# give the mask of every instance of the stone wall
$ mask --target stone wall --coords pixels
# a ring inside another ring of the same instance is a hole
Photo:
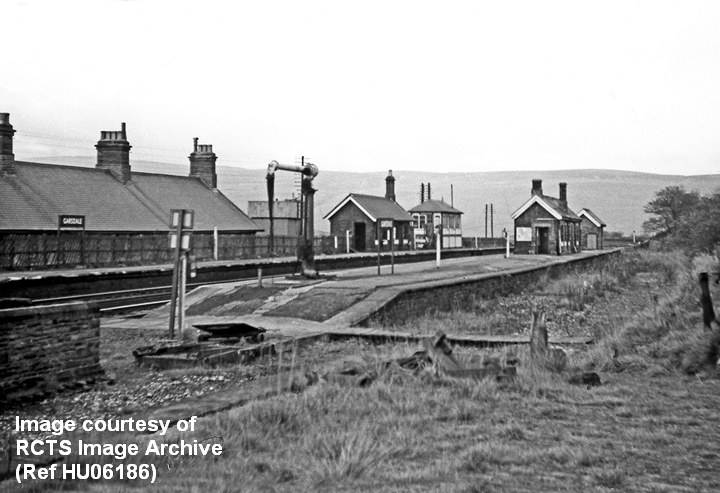
[[[390,303],[357,325],[362,326],[391,326],[397,323],[401,323],[410,317],[423,315],[432,312],[450,311],[472,305],[477,298],[491,299],[497,296],[503,296],[519,292],[547,278],[554,279],[567,274],[581,272],[593,267],[610,261],[620,254],[620,250],[609,250],[603,253],[565,260],[545,266],[521,269],[500,274],[486,274],[459,283],[455,280],[437,282],[425,287],[407,289]]]
[[[0,310],[0,401],[14,400],[26,397],[33,397],[58,390],[81,379],[102,374],[99,351],[100,341],[99,308],[92,303],[77,302],[65,304],[23,307]]]
[[[588,244],[588,240],[587,238],[589,234],[595,234],[597,237],[597,249],[604,249],[604,235],[603,228],[595,226],[590,220],[585,217],[582,217],[581,228],[581,244],[583,249],[589,249]]]
[[[365,236],[365,249],[362,251],[377,251],[376,238],[376,224],[371,220],[353,203],[349,202],[334,215],[330,220],[330,234],[339,237],[344,236],[348,230],[354,233],[354,226],[356,222],[361,223],[365,223],[366,227]],[[411,223],[409,222],[396,222],[396,240],[395,251],[412,249],[412,242]],[[390,247],[386,239],[383,243],[382,251],[389,251]],[[355,246],[355,238],[351,238],[351,244],[354,249]]]
[[[557,227],[558,221],[546,210],[537,203],[532,205],[516,219],[514,225],[516,229],[520,227],[532,228],[532,241],[528,242],[515,240],[515,253],[520,254],[532,254],[537,253],[538,246],[537,245],[538,241],[536,228],[540,226],[549,228],[548,237],[548,250],[551,255],[557,252]],[[515,238],[517,238],[517,232],[515,232]]]

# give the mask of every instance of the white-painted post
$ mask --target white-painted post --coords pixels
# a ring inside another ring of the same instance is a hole
[[[476,235],[475,237],[475,248],[477,251],[478,247],[478,239]]]
[[[258,285],[259,288],[263,288],[263,274],[262,267],[260,266],[257,271]]]
[[[189,339],[189,331],[186,330],[185,323],[185,296],[186,288],[187,266],[187,254],[184,252],[181,257],[180,268],[180,287],[178,309],[178,319],[179,331],[183,340]]]
[[[509,258],[510,256],[510,242],[509,233],[508,235],[506,231],[505,237],[506,241],[506,253],[505,258]]]
[[[219,240],[218,235],[218,228],[216,227],[214,228],[213,237],[213,256],[214,260],[218,260],[218,244]]]
[[[334,251],[337,252],[338,250],[338,237],[336,236],[334,236]]]
[[[350,230],[346,230],[346,253],[350,254],[350,235],[351,231]]]
[[[441,256],[441,247],[442,239],[439,228],[438,226],[438,232],[436,236],[436,268],[440,268]]]

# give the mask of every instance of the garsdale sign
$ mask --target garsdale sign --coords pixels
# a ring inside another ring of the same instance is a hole
[[[58,227],[61,229],[85,229],[85,215],[59,215],[59,223]]]

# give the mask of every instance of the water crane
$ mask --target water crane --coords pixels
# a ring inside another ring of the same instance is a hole
[[[270,252],[274,251],[273,205],[274,201],[274,179],[276,170],[296,172],[302,174],[301,187],[301,232],[298,244],[297,255],[301,268],[302,276],[310,278],[317,278],[318,274],[315,268],[313,247],[314,237],[314,194],[316,190],[312,186],[312,182],[319,172],[317,166],[309,162],[305,162],[303,157],[302,165],[295,165],[281,164],[274,160],[268,164],[266,177],[267,185],[270,225]]]

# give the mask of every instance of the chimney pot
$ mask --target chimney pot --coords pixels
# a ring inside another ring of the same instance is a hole
[[[217,157],[213,152],[212,145],[202,144],[197,143],[199,139],[196,136],[193,140],[193,151],[189,157],[190,163],[190,171],[189,176],[199,178],[209,187],[213,189],[217,189],[217,184],[216,163]]]
[[[567,183],[563,182],[562,181],[559,185],[559,199],[562,204],[566,206],[567,206]]]
[[[543,195],[542,184],[542,180],[540,179],[533,179],[532,182],[532,186],[531,195],[537,195],[541,196]]]
[[[394,201],[396,200],[394,182],[395,184],[395,179],[392,174],[392,170],[389,170],[388,176],[385,178],[386,184],[386,192],[385,197],[390,200]]]
[[[9,113],[0,113],[0,169],[2,173],[13,174],[15,173],[13,147],[13,136],[15,131],[9,121]]]
[[[101,131],[101,137],[96,145],[97,153],[97,159],[96,168],[105,169],[109,170],[115,177],[126,184],[131,178],[131,170],[129,160],[129,154],[131,147],[127,141],[126,124],[122,122],[120,131]]]

